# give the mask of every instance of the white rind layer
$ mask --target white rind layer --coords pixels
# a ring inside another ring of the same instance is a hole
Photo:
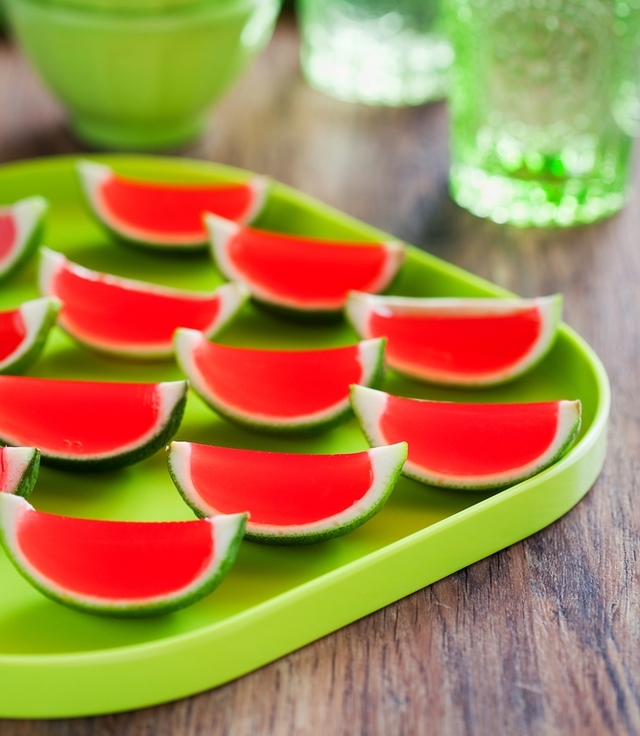
[[[306,536],[339,529],[348,526],[368,513],[389,491],[389,487],[397,477],[407,457],[407,444],[403,442],[382,447],[374,448],[367,451],[370,460],[372,473],[372,482],[366,493],[356,503],[342,511],[324,519],[298,525],[274,525],[254,523],[249,516],[246,527],[246,532],[253,535],[274,538],[289,538]],[[203,499],[192,480],[191,461],[191,445],[187,442],[172,442],[169,448],[169,462],[173,475],[188,503],[206,516],[215,516],[221,513]],[[304,478],[300,478],[300,487],[304,487]]]
[[[222,274],[230,280],[242,283],[251,293],[257,299],[268,303],[272,303],[299,311],[336,311],[342,309],[343,301],[318,302],[311,304],[301,304],[297,301],[285,298],[264,288],[259,284],[250,281],[229,257],[229,244],[234,237],[241,232],[242,228],[239,224],[209,212],[204,218],[205,224],[209,233],[209,239],[212,256]],[[371,292],[378,292],[386,288],[395,276],[404,260],[406,250],[404,244],[399,241],[389,241],[381,244],[386,254],[384,266],[376,278],[368,287]]]
[[[203,331],[208,337],[212,337],[229,322],[249,297],[249,293],[242,285],[235,283],[224,283],[212,292],[196,292],[178,289],[94,271],[69,261],[63,254],[42,246],[39,274],[39,289],[44,295],[56,297],[56,277],[65,269],[88,282],[100,282],[122,289],[142,294],[159,295],[180,301],[187,300],[208,305],[212,302],[219,301],[219,311]],[[125,355],[141,358],[162,358],[171,356],[173,352],[173,345],[171,340],[159,343],[130,344],[108,342],[94,335],[83,333],[67,320],[63,309],[58,320],[60,326],[73,337],[84,344],[98,351],[116,355]]]
[[[373,307],[368,297],[373,296],[357,291],[349,292],[345,306],[345,315],[356,332],[361,338],[368,339],[372,337],[369,327],[369,320]]]
[[[7,255],[4,260],[0,260],[0,274],[9,271],[20,258],[24,247],[41,221],[48,209],[48,202],[42,196],[34,196],[18,201],[10,207],[0,207],[0,214],[10,214],[13,218],[16,229],[16,240],[14,246]]]
[[[250,297],[248,290],[240,284],[235,282],[222,284],[213,293],[216,297],[220,299],[220,308],[218,313],[211,323],[202,332],[207,338],[211,338],[216,334],[232,319]],[[173,346],[172,344],[169,351],[173,352]]]
[[[216,394],[209,385],[196,363],[194,353],[205,340],[204,334],[198,331],[181,328],[176,331],[174,339],[175,352],[178,363],[197,393],[216,410],[240,422],[257,426],[285,429],[303,428],[321,424],[339,416],[349,409],[350,404],[348,392],[344,399],[318,412],[292,417],[276,417],[272,415],[238,410]],[[359,382],[367,385],[375,378],[383,359],[384,340],[379,338],[360,342],[358,356],[362,372]]]
[[[228,257],[228,246],[231,239],[241,231],[241,225],[235,222],[211,213],[206,213],[203,218],[207,230],[209,235],[209,242],[211,253],[220,271],[225,277],[231,281],[242,283],[245,288],[249,289],[250,284],[244,279],[243,274],[238,271]]]
[[[96,217],[108,227],[128,239],[143,245],[151,244],[155,246],[173,248],[182,246],[187,247],[195,247],[206,246],[207,240],[206,235],[195,234],[190,237],[183,235],[177,236],[167,235],[160,232],[150,232],[135,227],[113,216],[103,202],[101,195],[101,188],[103,184],[114,176],[114,171],[108,166],[90,161],[82,161],[77,164],[77,169],[85,196]],[[254,177],[246,183],[252,194],[249,205],[246,211],[238,220],[245,224],[249,224],[260,214],[268,197],[269,181],[267,177]]]
[[[384,413],[390,396],[385,392],[358,385],[352,385],[350,394],[351,404],[365,434],[371,445],[377,447],[389,444],[379,430],[380,419]]]
[[[252,194],[249,207],[242,216],[238,218],[238,222],[243,225],[250,225],[261,213],[267,201],[271,182],[269,178],[264,176],[256,176],[249,180],[247,184]]]
[[[24,303],[18,308],[25,328],[25,335],[22,341],[11,354],[5,357],[0,363],[0,371],[3,371],[18,361],[32,349],[34,345],[42,336],[43,329],[47,326],[48,318],[53,310],[58,311],[62,303],[56,298],[45,297],[40,299],[32,300]]]
[[[375,294],[382,291],[388,287],[402,265],[404,261],[406,253],[406,248],[402,242],[393,240],[395,241],[385,241],[382,245],[387,255],[384,266],[377,279],[368,286],[368,291]]]
[[[562,400],[559,403],[557,428],[552,441],[544,453],[528,463],[499,473],[479,475],[459,475],[443,474],[415,463],[408,458],[403,471],[405,475],[433,485],[457,488],[487,488],[511,484],[529,477],[550,464],[576,435],[580,425],[581,415],[581,405],[579,401]],[[388,445],[389,441],[380,426],[380,421],[385,411],[389,395],[383,392],[355,385],[352,389],[352,404],[363,430],[371,445],[376,447]]]
[[[202,499],[195,486],[192,479],[191,466],[192,443],[184,441],[172,441],[167,448],[167,460],[172,476],[177,484],[180,491],[190,506],[198,508],[206,516],[213,516],[220,513]]]
[[[499,371],[471,376],[427,369],[418,364],[398,361],[391,354],[386,358],[391,367],[411,377],[435,383],[475,386],[497,384],[513,379],[525,372],[542,358],[552,346],[561,317],[562,307],[562,295],[555,295],[530,299],[466,298],[423,298],[380,296],[355,291],[350,292],[345,310],[348,319],[358,334],[364,338],[374,337],[370,328],[370,320],[373,312],[386,316],[392,316],[394,309],[402,309],[408,313],[442,317],[499,316],[534,307],[538,310],[541,320],[541,331],[535,343],[521,359]]]
[[[373,382],[384,367],[384,347],[386,342],[385,338],[374,338],[361,341],[358,345],[358,357],[362,372],[360,379],[357,383],[367,386]],[[350,404],[348,394],[346,400],[346,405]]]
[[[80,184],[83,192],[91,210],[98,219],[109,227],[117,231],[120,227],[120,223],[114,223],[106,213],[105,209],[100,197],[100,192],[102,185],[113,177],[114,173],[112,169],[106,165],[87,160],[81,160],[76,165],[76,169],[78,173]],[[127,237],[132,237],[137,241],[137,235],[131,235],[127,234]]]
[[[188,388],[188,381],[175,381],[154,384],[157,392],[158,416],[154,424],[142,435],[135,440],[125,445],[119,445],[108,451],[83,455],[75,453],[67,453],[41,446],[39,448],[44,458],[90,463],[92,461],[102,460],[126,454],[132,451],[145,446],[154,438],[159,435],[169,422],[177,405],[186,395]],[[15,446],[20,446],[24,444],[24,439],[12,436],[10,432],[2,431],[2,441],[7,444]],[[91,406],[87,406],[87,411],[91,411]],[[96,423],[100,418],[96,416]]]
[[[107,165],[88,160],[80,160],[76,165],[80,180],[82,186],[86,195],[91,199],[99,187],[114,176],[113,170]]]
[[[37,448],[27,447],[6,447],[2,448],[4,471],[0,479],[0,493],[14,494],[18,489],[23,478],[32,463],[37,452]]]
[[[37,196],[22,199],[9,207],[0,207],[0,214],[12,216],[16,231],[16,236],[14,244],[3,260],[0,260],[0,275],[12,269],[14,264],[21,258],[24,248],[49,208],[46,198]]]
[[[56,297],[55,292],[54,285],[57,274],[66,267],[69,262],[65,256],[44,246],[40,247],[40,261],[38,275],[38,285],[41,294],[46,297]]]
[[[25,515],[35,510],[26,500],[18,496],[0,494],[0,534],[14,562],[25,575],[38,587],[63,601],[72,601],[89,609],[108,609],[114,611],[147,607],[151,608],[158,603],[167,604],[191,597],[217,573],[246,518],[245,514],[222,515],[205,520],[210,524],[213,546],[213,554],[192,583],[171,593],[143,598],[114,599],[91,596],[66,589],[40,572],[22,552],[19,542],[19,525]],[[148,522],[154,524],[163,522]],[[60,540],[61,546],[65,540]]]

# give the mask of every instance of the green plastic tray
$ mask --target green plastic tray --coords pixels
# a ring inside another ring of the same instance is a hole
[[[4,555],[0,555],[0,716],[37,718],[86,715],[132,709],[184,697],[236,678],[540,530],[573,507],[593,484],[604,462],[609,401],[608,378],[596,354],[572,331],[564,326],[553,350],[536,370],[504,387],[471,391],[431,387],[389,373],[384,388],[390,392],[424,398],[472,401],[528,401],[580,398],[585,416],[579,442],[560,462],[532,479],[497,493],[470,493],[439,490],[402,478],[381,514],[343,538],[308,547],[282,548],[244,543],[234,568],[218,590],[193,606],[175,614],[144,620],[114,620],[75,612],[46,599],[19,576]],[[52,202],[45,243],[89,267],[181,287],[209,290],[222,280],[207,256],[160,256],[109,241],[84,209],[71,158],[54,158],[0,168],[0,204],[40,193]],[[162,452],[136,466],[111,473],[75,474],[43,468],[31,500],[39,510],[87,517],[138,520],[189,519],[192,515],[173,488]],[[240,447],[325,453],[366,449],[367,445],[354,420],[316,438],[281,439],[251,434],[220,419],[192,395],[177,439]],[[77,346],[57,329],[30,375],[84,379],[155,381],[177,379],[180,373],[173,363],[133,363],[100,356]],[[339,345],[356,341],[356,336],[346,324],[306,325],[290,323],[249,306],[220,338],[229,344],[278,347]],[[272,229],[331,237],[376,238],[380,233],[284,186],[277,185],[259,224]],[[505,296],[504,290],[413,248],[392,291],[400,294],[422,296]],[[204,163],[143,157],[100,157],[122,172],[153,178],[237,180],[247,177],[245,172]],[[0,289],[0,308],[8,308],[36,295],[36,265],[33,261]]]

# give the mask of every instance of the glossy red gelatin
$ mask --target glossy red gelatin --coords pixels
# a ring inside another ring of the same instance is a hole
[[[61,322],[73,334],[101,340],[113,346],[170,344],[176,327],[188,327],[205,331],[213,323],[220,310],[220,298],[214,295],[208,298],[189,297],[157,292],[149,285],[149,290],[126,288],[114,282],[112,276],[94,273],[95,278],[89,278],[73,271],[73,264],[58,271],[51,286],[50,293],[55,294],[64,304],[60,317]]]
[[[352,506],[365,495],[372,483],[373,474],[370,459],[366,452],[343,455],[302,455],[261,452],[191,444],[190,465],[192,482],[204,501],[221,513],[250,512],[250,523],[286,526],[306,524],[332,516]]]
[[[165,595],[184,589],[203,572],[212,559],[214,548],[210,525],[205,521],[143,523],[88,520],[53,515],[29,510],[23,516],[17,530],[17,543],[20,552],[37,571],[60,587],[77,594],[120,601],[133,600]]]
[[[386,355],[391,365],[418,364],[428,371],[452,373],[473,376],[494,373],[515,363],[534,346],[540,337],[542,326],[539,310],[533,306],[513,313],[475,317],[443,317],[418,315],[400,312],[390,313],[372,312],[369,323],[371,336],[386,336],[388,340]]]
[[[51,453],[57,452],[79,456],[111,452],[135,442],[152,430],[158,423],[162,404],[156,384],[112,383],[51,380],[12,376],[0,376],[0,437],[12,444],[38,447]]]
[[[0,263],[6,259],[8,255],[12,253],[14,249],[17,236],[17,230],[13,215],[9,213],[0,213]]]
[[[9,484],[9,475],[11,472],[11,463],[6,453],[7,448],[3,447],[0,447],[0,492],[7,492]]]
[[[200,237],[204,242],[206,234],[202,219],[203,213],[211,212],[232,220],[240,218],[250,209],[254,195],[251,187],[245,184],[224,185],[172,184],[133,180],[115,174],[100,186],[100,200],[111,217],[137,230],[189,237]]]
[[[323,350],[293,351],[258,350],[230,347],[202,341],[194,352],[194,361],[208,389],[222,402],[240,412],[285,418],[312,414],[322,411],[348,398],[349,386],[360,381],[363,371],[359,361],[358,345]]]
[[[346,307],[346,315],[361,337],[371,338],[385,336],[387,340],[386,358],[389,366],[413,378],[447,385],[476,386],[498,384],[517,378],[540,362],[552,347],[557,336],[562,310],[562,298],[559,294],[532,299],[444,298],[382,296],[351,292]]]
[[[385,410],[380,418],[380,431],[389,443],[405,441],[409,444],[408,462],[447,476],[478,476],[489,475],[524,466],[542,456],[555,439],[558,426],[558,402],[547,402],[523,404],[462,404],[443,402],[419,401],[389,395]]]
[[[270,292],[294,301],[319,300],[336,301],[346,299],[347,292],[352,289],[367,291],[378,281],[387,259],[386,250],[379,244],[356,244],[345,242],[328,242],[315,239],[290,236],[248,229],[244,229],[229,242],[228,257],[249,281]]]
[[[0,361],[2,361],[12,354],[20,345],[27,335],[27,331],[20,309],[0,312]]]

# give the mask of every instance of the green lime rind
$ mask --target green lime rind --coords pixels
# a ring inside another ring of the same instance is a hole
[[[557,340],[562,319],[564,300],[564,295],[559,293],[554,295],[550,300],[551,307],[549,311],[550,315],[550,323],[552,326],[552,333],[549,339],[543,348],[538,353],[533,361],[523,367],[519,372],[508,379],[509,380],[519,377],[535,367],[550,353]]]
[[[190,380],[193,391],[199,396],[206,405],[231,423],[261,434],[282,436],[313,435],[328,431],[350,419],[353,415],[353,410],[347,396],[347,404],[333,412],[318,419],[291,424],[278,424],[265,421],[257,421],[253,418],[231,411],[225,405],[218,401],[200,385],[199,377],[190,370],[180,351],[176,351],[176,357],[181,368]],[[371,388],[376,388],[383,383],[385,372],[384,355],[386,339],[382,338],[376,338],[379,342],[375,362],[369,380],[361,384]]]
[[[2,494],[16,495],[25,498],[30,494],[38,478],[40,463],[40,451],[33,447],[12,447],[2,449],[3,457],[2,456],[3,473],[6,477]]]
[[[31,458],[22,474],[18,483],[13,493],[24,498],[28,497],[33,489],[38,478],[39,474],[41,454],[37,448],[31,448],[33,451]]]
[[[172,463],[171,446],[169,445],[165,447],[167,454],[167,465],[169,474],[180,496],[184,502],[198,518],[207,518],[209,515],[202,511],[194,502],[185,491],[175,471]]]
[[[25,264],[36,252],[44,237],[45,225],[43,219],[36,226],[24,243],[19,255],[6,270],[0,273],[0,279],[4,279],[11,275]]]
[[[59,469],[77,472],[93,472],[114,470],[137,463],[149,457],[165,446],[177,432],[182,420],[186,405],[188,386],[188,381],[183,381],[184,386],[182,395],[173,408],[167,420],[159,429],[157,433],[140,445],[122,453],[115,452],[106,457],[94,458],[64,458],[41,451],[41,461],[43,465]],[[7,444],[6,439],[0,436],[0,443]]]
[[[281,531],[287,527],[274,527],[273,531],[251,529],[250,512],[245,533],[246,540],[264,544],[290,546],[314,544],[345,535],[362,525],[378,513],[382,508],[394,489],[407,457],[408,449],[407,443],[401,442],[384,448],[386,458],[394,456],[389,467],[385,467],[386,475],[385,479],[374,478],[372,488],[377,484],[372,503],[360,514],[354,517],[348,517],[349,508],[340,513],[348,518],[341,523],[337,514],[327,518],[327,526],[323,529],[303,530],[288,534]],[[206,518],[212,515],[197,504],[183,486],[173,465],[171,448],[169,446],[167,458],[169,473],[182,499],[198,518]],[[308,524],[316,526],[320,521],[315,521]]]
[[[51,329],[55,323],[62,304],[57,299],[47,298],[48,304],[44,315],[30,346],[17,360],[13,361],[9,360],[0,366],[0,375],[18,375],[24,373],[35,361],[39,356],[45,345]]]
[[[353,412],[364,435],[371,447],[376,447],[380,444],[369,430],[369,424],[364,415],[360,410],[359,404],[355,398],[357,390],[357,386],[353,385],[350,388],[350,401]]]
[[[379,358],[376,362],[374,370],[371,375],[370,379],[365,385],[370,388],[377,389],[383,384],[386,375],[385,352],[388,338],[384,337],[380,339],[380,351]],[[353,416],[353,411],[350,400],[349,403],[349,416]],[[351,389],[349,393],[349,399],[351,394]]]
[[[40,196],[33,196],[15,203],[12,207],[19,205],[28,205],[39,211],[35,215],[35,219],[29,230],[27,236],[18,247],[12,260],[7,264],[4,270],[0,269],[0,280],[3,280],[10,276],[23,266],[36,252],[43,239],[45,227],[45,220],[46,214],[49,208],[49,202],[44,198]]]
[[[203,576],[199,585],[188,588],[184,594],[170,594],[165,598],[157,597],[148,603],[100,603],[77,596],[62,593],[54,587],[48,586],[31,572],[17,553],[10,534],[13,529],[8,529],[2,517],[6,505],[0,497],[0,542],[9,558],[23,578],[44,595],[55,602],[84,613],[108,617],[127,618],[142,618],[167,614],[191,605],[210,593],[222,582],[234,564],[241,544],[243,540],[247,514],[237,514],[237,526],[224,555],[216,567]]]
[[[507,488],[535,476],[555,463],[566,453],[575,441],[579,433],[581,425],[581,411],[580,404],[578,400],[576,417],[562,444],[551,457],[521,476],[512,477],[504,481],[496,480],[496,482],[467,484],[453,481],[449,482],[413,471],[405,465],[402,472],[405,476],[424,484],[440,488],[473,492]],[[381,442],[372,433],[370,427],[370,421],[359,408],[358,401],[354,399],[358,386],[352,386],[350,391],[353,410],[362,432],[369,443],[371,447],[381,446]]]

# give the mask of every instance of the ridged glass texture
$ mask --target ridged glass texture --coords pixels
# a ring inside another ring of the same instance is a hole
[[[451,189],[454,200],[477,215],[522,226],[563,226],[594,221],[620,209],[625,201],[632,137],[638,128],[638,53],[640,0],[445,0],[445,19],[456,54],[450,97],[452,150]]]
[[[448,72],[453,56],[449,42],[444,37],[440,28],[439,0],[300,0],[299,11],[302,35],[301,58],[303,71],[308,82],[321,91],[345,101],[394,106],[413,105],[444,97],[448,88]]]

